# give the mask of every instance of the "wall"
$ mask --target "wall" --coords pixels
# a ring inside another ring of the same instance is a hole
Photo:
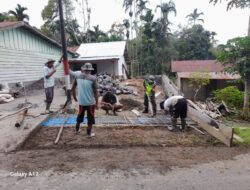
[[[55,45],[35,35],[25,29],[20,27],[20,28],[6,30],[0,32],[0,83],[13,83],[20,82],[35,81],[43,77],[43,70],[44,64],[47,60],[49,58],[57,60],[60,58],[61,53],[61,49]],[[56,77],[63,77],[63,68],[62,64],[57,68]]]

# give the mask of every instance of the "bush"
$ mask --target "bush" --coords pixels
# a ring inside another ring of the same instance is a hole
[[[241,91],[235,86],[229,86],[225,88],[213,91],[213,95],[216,101],[225,101],[226,104],[230,107],[241,108],[243,107],[244,97],[244,93]]]

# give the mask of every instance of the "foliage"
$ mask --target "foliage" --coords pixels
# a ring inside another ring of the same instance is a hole
[[[248,0],[230,0],[227,4],[227,10],[234,8],[232,7],[239,8],[243,8],[241,9],[246,8],[250,8],[250,1]],[[210,3],[217,4],[219,2],[221,2],[221,0],[210,0]],[[225,0],[227,1],[229,0]]]
[[[194,101],[196,101],[196,98],[198,93],[202,86],[205,86],[209,84],[210,83],[210,79],[211,77],[209,73],[203,72],[193,72],[195,73],[191,73],[189,77],[189,85],[190,87],[194,87],[195,89],[194,97]]]
[[[234,133],[236,134],[244,140],[244,142],[240,143],[237,144],[250,145],[250,128],[248,127],[244,128],[238,127],[234,127]]]
[[[244,96],[243,92],[239,90],[236,86],[229,86],[223,89],[220,89],[213,91],[213,95],[216,101],[220,101],[219,102],[223,100],[229,107],[234,108],[239,108],[243,106],[243,100]]]
[[[250,48],[250,36],[246,36],[248,37],[239,37],[229,40],[226,45],[222,45],[218,46],[218,51],[216,55],[217,58],[219,62],[223,63],[225,65],[230,65],[230,67],[227,67],[227,71],[232,73],[237,72],[244,78],[245,78],[250,75],[250,60],[249,56]]]
[[[234,73],[239,73],[243,79],[244,80],[245,88],[244,99],[243,112],[242,116],[246,118],[248,118],[249,107],[250,89],[250,36],[246,36],[248,37],[240,37],[229,40],[228,41],[226,45],[221,45],[218,47],[217,60],[228,67],[225,69],[229,72]]]
[[[9,14],[14,16],[18,22],[19,21],[29,20],[29,16],[23,12],[27,10],[27,8],[25,7],[23,7],[19,4],[17,4],[17,8],[16,6],[15,10],[11,10],[8,12]]]
[[[176,39],[175,43],[175,47],[178,53],[176,59],[181,60],[203,60],[212,59],[213,55],[211,50],[213,46],[213,41],[216,34],[215,32],[211,32],[204,29],[202,25],[195,25],[190,28],[184,28],[174,35]]]
[[[196,23],[196,21],[200,21],[204,23],[204,20],[199,18],[202,14],[203,15],[205,14],[202,12],[198,13],[197,9],[198,8],[194,9],[193,13],[190,14],[185,17],[188,18],[188,21],[193,23],[194,26]]]

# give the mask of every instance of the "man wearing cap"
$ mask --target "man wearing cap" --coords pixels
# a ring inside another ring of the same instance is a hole
[[[98,109],[98,100],[97,81],[96,76],[91,75],[91,71],[94,70],[91,63],[85,63],[83,67],[81,68],[82,72],[77,74],[73,82],[72,89],[72,94],[75,101],[79,101],[79,110],[77,118],[76,129],[76,134],[79,133],[80,125],[83,121],[84,120],[85,110],[87,113],[87,126],[88,124],[87,131],[87,136],[90,137],[94,137],[95,135],[92,131],[93,126],[95,123],[95,116],[94,118],[95,109]],[[76,86],[78,89],[78,97],[76,97]]]
[[[44,113],[47,114],[51,113],[53,111],[50,111],[50,106],[53,100],[54,95],[54,91],[55,79],[54,74],[56,71],[55,67],[56,68],[61,64],[62,56],[61,57],[59,61],[52,60],[54,59],[49,59],[45,64],[44,69],[43,67],[44,79],[44,84],[46,99],[46,109]],[[55,62],[55,66],[54,64]]]
[[[113,94],[112,89],[110,86],[107,90],[107,91],[103,96],[101,104],[101,108],[106,111],[106,115],[110,114],[109,113],[109,110],[113,110],[112,111],[115,116],[117,115],[116,112],[117,110],[122,109],[123,105],[117,103],[117,99],[115,95]]]
[[[144,99],[144,111],[141,113],[148,113],[149,101],[150,101],[152,106],[153,112],[153,116],[156,116],[156,111],[157,109],[155,97],[156,86],[155,77],[151,75],[149,77],[144,80],[143,85],[145,90]]]

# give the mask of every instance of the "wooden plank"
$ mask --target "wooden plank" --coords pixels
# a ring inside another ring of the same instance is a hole
[[[55,141],[54,140],[54,144],[58,144],[59,141],[63,131],[64,127],[64,125],[61,125],[60,129],[59,130],[58,134]]]
[[[232,146],[233,133],[233,129],[222,125],[217,122],[204,113],[203,114],[200,108],[190,101],[187,102],[189,102],[187,116],[193,120],[194,121],[198,123],[199,127],[200,127],[208,132],[208,133],[222,142],[226,145],[230,147]],[[163,75],[162,78],[162,84],[164,92],[169,96],[175,95],[179,94],[176,86],[169,80],[167,76]],[[195,107],[196,108],[198,109],[196,111]],[[191,107],[194,106],[195,108]]]
[[[131,111],[138,117],[142,116],[141,115],[139,111],[134,109],[132,110]]]

